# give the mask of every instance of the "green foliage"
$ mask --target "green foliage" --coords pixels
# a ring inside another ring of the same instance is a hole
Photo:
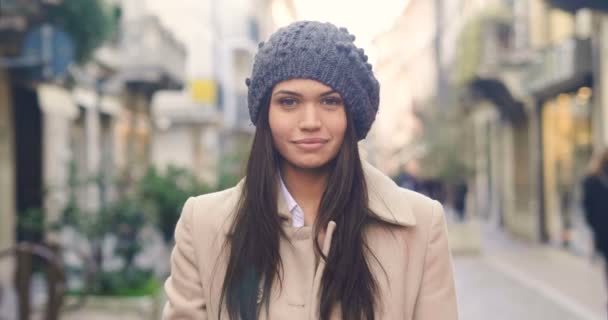
[[[253,141],[252,137],[246,136],[248,137],[239,137],[235,139],[235,145],[230,149],[222,153],[219,163],[218,174],[218,179],[217,190],[223,190],[235,186],[241,178],[243,172],[246,159],[249,157],[249,152]]]
[[[124,264],[120,270],[112,271],[99,270],[94,274],[91,295],[136,296],[154,294],[160,289],[160,283],[151,270],[143,270],[134,265],[134,258],[141,252],[143,245],[139,237],[143,228],[147,226],[153,226],[160,230],[166,243],[172,240],[176,223],[180,216],[182,207],[187,198],[217,190],[201,183],[190,170],[171,166],[162,171],[151,167],[141,179],[129,183],[132,188],[124,189],[116,188],[120,194],[119,198],[104,204],[96,212],[90,212],[79,207],[77,199],[78,190],[89,185],[106,183],[107,179],[101,179],[101,176],[79,178],[76,164],[73,160],[69,165],[67,187],[55,186],[49,189],[66,189],[68,199],[60,225],[71,225],[90,241],[96,266],[103,266],[102,242],[106,236],[112,235],[118,240],[113,255],[120,257]],[[81,267],[68,266],[68,270],[72,275],[85,274]],[[32,214],[30,219],[36,223],[38,217],[43,217],[43,214]],[[114,179],[115,187],[125,179]],[[77,289],[71,288],[71,294],[81,294]],[[226,174],[227,179],[233,179],[232,175]],[[44,225],[27,222],[22,222],[34,225]]]
[[[60,223],[66,225],[70,225],[83,228],[82,223],[84,218],[81,213],[81,208],[79,208],[77,201],[77,190],[85,187],[94,181],[91,179],[78,180],[78,170],[76,161],[72,159],[68,164],[68,179],[66,189],[68,196],[68,200],[63,212]],[[50,191],[63,188],[55,186],[47,189]],[[58,228],[61,226],[54,226],[53,230]]]
[[[92,294],[99,296],[124,297],[137,297],[155,295],[162,289],[162,282],[158,279],[149,271],[134,269],[125,271],[101,272],[96,278]],[[79,296],[83,294],[82,290],[69,289],[67,294],[73,296]]]
[[[181,213],[181,209],[188,197],[193,196],[212,191],[209,187],[204,185],[189,171],[185,169],[169,166],[163,175],[154,167],[150,168],[138,184],[138,191],[147,208],[155,213],[157,220],[157,225],[167,242],[173,238],[174,229],[177,221]]]
[[[223,190],[232,187],[239,182],[239,177],[238,172],[242,157],[237,154],[223,156],[220,162],[219,174],[217,190]]]
[[[464,85],[470,82],[476,75],[480,65],[482,56],[482,20],[478,17],[468,21],[462,30],[459,36],[458,46],[456,50],[456,61],[455,65],[454,82],[460,85]]]
[[[115,32],[116,27],[120,13],[115,9],[111,9],[105,5],[103,1],[99,0],[64,0],[59,6],[50,6],[48,14],[50,20],[62,26],[69,35],[73,38],[76,48],[76,56],[78,62],[84,62],[89,58],[95,48],[99,46]]]
[[[445,181],[451,183],[456,183],[467,179],[474,173],[472,164],[470,165],[472,141],[471,133],[469,129],[468,121],[470,121],[467,116],[457,104],[451,102],[449,110],[439,110],[431,102],[422,117],[425,129],[421,141],[425,146],[426,151],[421,162],[421,169],[424,176],[440,178]]]
[[[141,286],[147,283],[140,278],[147,274],[147,282],[153,277],[149,270],[139,270],[135,268],[133,263],[135,256],[142,250],[142,245],[138,239],[138,235],[149,220],[143,209],[142,201],[136,198],[123,198],[108,204],[96,212],[87,212],[83,210],[79,210],[77,206],[69,205],[64,212],[64,224],[72,226],[89,239],[98,259],[97,266],[102,263],[99,250],[104,237],[111,234],[117,238],[118,242],[113,254],[121,258],[124,263],[122,270],[116,272],[98,271],[93,280],[93,294],[108,295],[120,294],[126,290],[141,290]]]
[[[513,23],[511,9],[503,4],[494,4],[486,7],[475,15],[475,16],[468,20],[460,32],[457,44],[455,70],[452,81],[459,86],[465,86],[476,76],[483,58],[483,32],[489,22],[505,24],[508,25]]]
[[[20,213],[17,220],[17,226],[24,239],[20,240],[32,241],[36,242],[41,241],[44,232],[45,224],[45,216],[44,211],[40,208],[28,208],[28,209]]]
[[[129,297],[149,295],[153,295],[161,289],[161,282],[155,278],[152,272],[148,271],[133,269],[129,269],[125,271],[103,272],[98,279],[96,291],[96,295],[107,296],[116,296]]]
[[[421,141],[427,151],[421,162],[423,174],[430,177],[438,177],[448,182],[457,182],[465,180],[473,174],[473,168],[471,164],[472,134],[466,110],[467,102],[460,101],[459,97],[467,95],[468,87],[471,80],[477,76],[483,57],[484,28],[489,24],[512,24],[512,14],[510,8],[501,4],[487,5],[468,21],[460,33],[456,50],[456,60],[451,82],[446,110],[439,110],[435,102],[430,100],[422,115],[425,131]]]

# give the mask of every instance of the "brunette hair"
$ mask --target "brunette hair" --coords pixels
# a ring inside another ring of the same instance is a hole
[[[254,320],[260,315],[258,305],[264,304],[268,310],[272,283],[276,280],[282,283],[282,265],[279,249],[280,237],[285,237],[277,207],[278,188],[277,184],[279,165],[282,158],[274,146],[268,119],[270,94],[267,94],[259,117],[246,169],[246,176],[229,235],[223,248],[229,251],[227,268],[223,284],[220,305],[225,305],[230,319]],[[375,297],[377,293],[377,282],[372,273],[366,253],[377,260],[365,242],[363,229],[372,221],[376,221],[378,217],[369,210],[367,188],[357,144],[357,138],[351,115],[347,110],[347,126],[344,140],[336,156],[329,164],[328,185],[322,196],[317,217],[313,227],[314,239],[318,239],[320,234],[330,221],[335,221],[337,226],[333,235],[329,252],[325,257],[317,240],[313,249],[327,263],[321,279],[320,310],[320,320],[329,319],[332,308],[340,303],[343,319],[374,319]],[[257,301],[260,285],[263,290],[261,301]]]

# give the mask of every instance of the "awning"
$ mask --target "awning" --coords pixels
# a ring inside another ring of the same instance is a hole
[[[497,107],[500,114],[511,122],[516,127],[525,123],[527,117],[523,103],[514,98],[507,87],[501,81],[494,79],[487,79],[476,77],[471,83],[471,89],[480,96],[491,101]]]
[[[581,9],[586,8],[594,10],[598,10],[608,12],[608,0],[549,0],[549,3],[554,6],[567,11],[575,11]]]
[[[151,112],[154,118],[157,123],[192,123],[214,125],[219,123],[219,114],[216,110],[214,104],[198,103],[193,100],[191,95],[188,91],[166,90],[156,91],[151,102]]]
[[[50,114],[63,116],[69,119],[75,119],[78,115],[79,112],[78,107],[71,93],[64,88],[56,85],[42,84],[37,87],[38,100],[40,107],[45,114]]]

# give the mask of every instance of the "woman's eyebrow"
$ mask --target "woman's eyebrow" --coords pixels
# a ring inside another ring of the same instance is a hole
[[[273,94],[273,96],[275,95],[282,94],[286,94],[295,96],[299,97],[303,97],[303,95],[297,92],[286,90],[279,90]],[[327,96],[338,92],[334,90],[330,90],[319,95],[322,97]]]
[[[337,93],[337,91],[333,90],[329,90],[331,91],[328,91],[324,93],[323,92],[320,96],[322,97],[333,94],[333,93]]]
[[[303,96],[299,93],[293,91],[285,90],[280,90],[276,92],[272,95],[285,94],[292,95],[300,97],[302,97]]]

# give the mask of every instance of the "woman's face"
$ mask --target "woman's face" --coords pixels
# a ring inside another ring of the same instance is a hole
[[[339,94],[331,88],[315,80],[303,79],[292,79],[281,82],[274,86],[270,100],[269,113],[269,123],[275,147],[290,166],[303,169],[314,169],[322,167],[336,156],[344,139],[347,123],[346,113],[343,100]]]

